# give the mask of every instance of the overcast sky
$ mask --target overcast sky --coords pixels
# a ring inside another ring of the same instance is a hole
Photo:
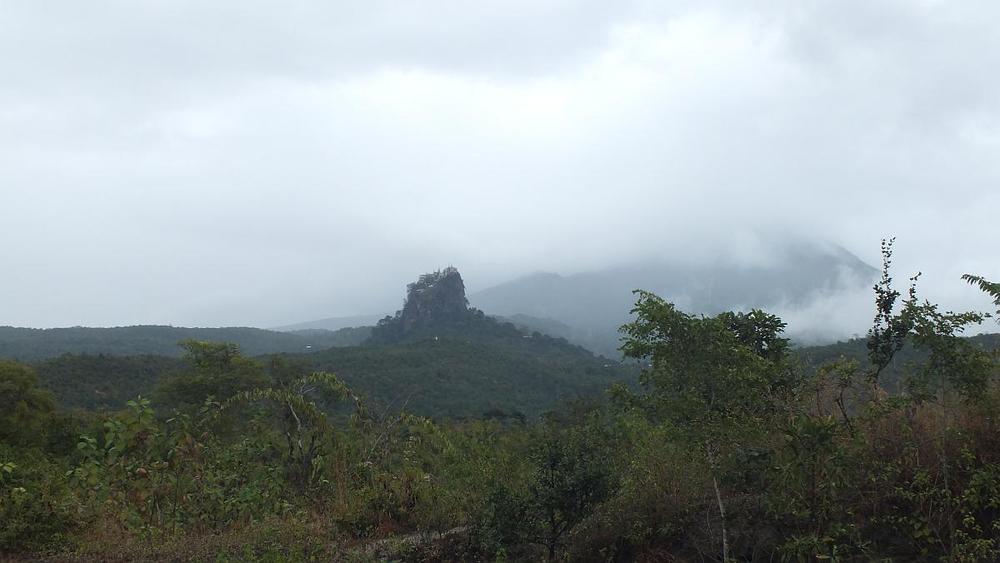
[[[406,281],[451,263],[461,269],[471,291],[538,269],[569,273],[640,259],[687,259],[723,255],[752,260],[779,237],[832,241],[877,266],[879,238],[896,235],[898,278],[921,269],[925,296],[954,306],[987,307],[987,300],[957,279],[965,271],[1000,278],[1000,33],[1000,2],[915,1],[553,2],[529,0],[433,2],[77,1],[0,1],[0,325],[38,326],[157,324],[270,326],[331,316],[382,312],[400,305]]]

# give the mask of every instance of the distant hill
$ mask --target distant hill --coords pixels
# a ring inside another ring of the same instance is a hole
[[[287,332],[316,329],[334,331],[347,328],[368,327],[375,325],[384,315],[360,315],[358,316],[334,317],[270,328],[270,330]]]
[[[530,416],[539,414],[564,399],[598,395],[614,382],[630,378],[630,369],[562,339],[520,330],[511,323],[502,322],[468,306],[463,281],[457,269],[449,269],[425,275],[408,286],[404,307],[393,316],[385,317],[376,325],[366,346],[334,349],[298,356],[313,366],[336,373],[358,391],[368,395],[385,407],[406,407],[409,411],[438,416],[478,416],[487,411],[519,412]]]
[[[495,325],[483,330],[492,320],[483,316],[482,323],[468,323],[469,330],[463,339],[457,326],[437,337],[414,338],[393,344],[331,349],[298,357],[316,368],[334,372],[357,391],[373,400],[383,409],[394,410],[404,408],[411,412],[431,416],[479,416],[490,410],[534,416],[567,399],[600,396],[614,382],[633,379],[636,371],[617,362],[597,357],[586,350],[562,340],[541,335],[527,336],[511,325]]]
[[[761,265],[745,265],[720,263],[697,266],[676,264],[668,262],[637,264],[566,276],[550,273],[529,275],[470,295],[470,302],[490,314],[518,320],[518,324],[565,338],[607,356],[615,356],[618,345],[618,327],[629,320],[629,313],[634,303],[633,289],[645,289],[673,302],[686,311],[708,314],[729,310],[756,307],[768,309],[804,307],[817,298],[830,295],[842,290],[871,286],[878,271],[839,246],[796,244],[779,249]]]
[[[24,361],[35,361],[67,354],[103,354],[120,356],[151,355],[178,357],[181,353],[178,342],[187,339],[234,342],[239,345],[244,353],[250,355],[286,352],[301,352],[357,344],[369,337],[369,328],[345,329],[337,331],[313,330],[281,332],[242,327],[212,328],[193,328],[162,326],[139,326],[104,328],[80,327],[44,329],[8,327],[0,327],[0,357]]]

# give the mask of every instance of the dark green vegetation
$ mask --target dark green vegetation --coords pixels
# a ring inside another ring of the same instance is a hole
[[[462,279],[456,270],[451,268],[426,276],[409,286],[404,308],[394,316],[382,319],[374,329],[368,346],[328,350],[299,358],[316,369],[334,372],[356,390],[386,407],[405,406],[408,411],[426,416],[469,417],[488,412],[535,416],[563,400],[597,395],[611,383],[624,379],[631,370],[563,340],[536,333],[524,333],[511,324],[499,322],[468,306]]]
[[[53,393],[60,405],[66,408],[79,408],[95,410],[117,410],[125,407],[126,402],[140,395],[148,396],[161,378],[169,374],[181,372],[186,363],[180,358],[160,356],[139,356],[77,355],[67,354],[59,357],[38,362],[33,365],[42,385]]]
[[[324,349],[334,346],[347,346],[359,344],[369,337],[370,329],[365,327],[349,328],[333,331],[311,329],[291,332],[279,332],[245,327],[217,328],[193,328],[162,326],[142,326],[103,328],[76,327],[68,328],[36,329],[0,326],[0,357],[16,359],[20,361],[35,361],[67,354],[100,354],[121,356],[138,355],[155,355],[179,357],[182,351],[176,344],[183,340],[224,341],[238,344],[244,352],[251,355]]]
[[[841,359],[856,361],[861,366],[867,367],[869,360],[867,345],[867,339],[859,338],[827,345],[802,347],[794,349],[793,353],[806,371],[814,371]],[[917,346],[911,339],[907,339],[893,357],[882,373],[882,386],[887,390],[895,393],[901,390],[902,378],[927,361],[928,351]],[[977,348],[988,351],[1000,350],[1000,334],[982,334],[965,338],[969,344]]]
[[[635,368],[595,357],[587,351],[560,340],[540,335],[529,338],[509,325],[496,327],[501,334],[474,333],[474,338],[460,339],[442,337],[396,344],[337,348],[311,354],[289,355],[298,363],[337,374],[378,408],[409,411],[436,418],[478,416],[498,409],[511,414],[538,415],[561,400],[598,395],[612,382],[634,377]],[[154,356],[67,355],[33,364],[44,387],[52,390],[64,407],[95,409],[117,409],[139,394],[149,396],[160,380],[185,369],[185,359]]]
[[[981,313],[944,313],[911,290],[904,295],[894,290],[887,266],[876,288],[877,315],[866,339],[798,358],[783,335],[783,321],[763,311],[692,316],[652,293],[638,292],[634,320],[623,327],[623,353],[645,365],[637,385],[615,384],[604,401],[569,401],[537,418],[522,419],[499,408],[478,418],[432,420],[403,411],[387,409],[357,392],[360,384],[425,355],[427,367],[465,346],[461,356],[533,357],[544,366],[544,355],[575,357],[574,346],[538,336],[531,338],[464,306],[455,272],[439,272],[412,285],[403,311],[379,323],[368,346],[313,354],[247,358],[232,344],[185,342],[183,361],[158,381],[149,398],[136,398],[114,413],[66,412],[39,383],[32,367],[0,361],[0,552],[74,560],[117,558],[132,560],[495,560],[676,561],[925,560],[988,561],[1000,559],[1000,376],[988,339],[962,339],[963,328],[987,321]],[[527,381],[486,388],[491,378],[510,377],[510,371],[465,375],[475,383],[433,378],[429,368],[418,372],[429,390],[453,386],[479,396],[520,391]],[[353,383],[316,368],[322,361],[349,371],[349,360],[369,371]],[[406,386],[407,374],[384,375],[387,385]],[[564,375],[551,388],[568,387],[574,378]]]

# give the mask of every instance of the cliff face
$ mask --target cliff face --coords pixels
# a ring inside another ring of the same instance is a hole
[[[422,275],[417,281],[407,285],[407,294],[403,309],[399,311],[393,316],[388,316],[379,321],[372,335],[373,341],[382,343],[398,341],[417,329],[430,326],[446,324],[462,320],[471,314],[465,292],[464,281],[456,268],[449,267],[442,270]]]
[[[443,270],[423,275],[415,282],[407,285],[407,295],[404,307],[399,315],[404,333],[416,327],[453,320],[462,316],[468,309],[468,301],[466,297],[464,283],[460,274],[456,268],[449,267]]]

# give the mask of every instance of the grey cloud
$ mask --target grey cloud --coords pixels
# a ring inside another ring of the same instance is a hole
[[[279,325],[315,318],[386,311],[398,305],[403,285],[419,273],[449,264],[459,265],[473,291],[531,270],[578,271],[653,257],[680,260],[766,260],[771,239],[833,240],[876,264],[878,238],[896,234],[900,275],[924,269],[927,295],[960,307],[981,305],[981,297],[956,279],[967,270],[995,277],[1000,137],[999,40],[989,25],[1000,12],[990,4],[921,2],[771,3],[464,2],[331,4],[314,2],[0,3],[0,50],[17,55],[0,59],[0,213],[1,259],[13,272],[0,280],[4,311],[0,324],[49,325],[139,323]]]

